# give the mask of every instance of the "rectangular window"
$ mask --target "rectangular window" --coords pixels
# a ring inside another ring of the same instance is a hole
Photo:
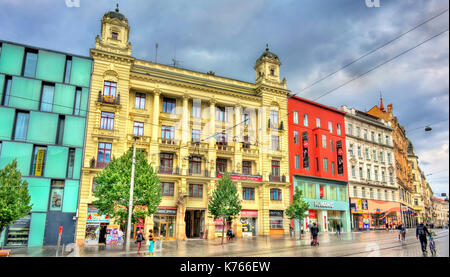
[[[381,172],[382,176],[382,182],[386,182],[385,172],[383,171]]]
[[[271,110],[270,113],[270,117],[271,127],[276,128],[278,128],[279,119],[278,115],[278,111],[276,110]]]
[[[325,199],[334,201],[338,200],[337,197],[337,187],[334,185],[331,185],[327,186],[327,187],[329,191],[328,195],[329,196]]]
[[[308,125],[308,115],[306,114],[304,114],[304,126],[307,127]]]
[[[360,157],[361,159],[362,155],[361,146],[358,146],[358,157]]]
[[[367,129],[364,129],[364,133],[363,136],[364,134],[364,139],[367,140]]]
[[[375,142],[375,134],[372,130],[371,134],[371,138],[372,142]]]
[[[280,150],[279,145],[279,136],[276,136],[272,135],[272,150],[277,151],[279,151]]]
[[[298,112],[296,111],[294,111],[293,116],[293,120],[294,124],[298,124]]]
[[[70,81],[71,70],[72,64],[72,57],[68,56],[66,56],[65,70],[64,75],[64,83],[69,83]]]
[[[227,120],[227,113],[225,107],[216,107],[216,119],[217,121],[226,122]]]
[[[369,167],[367,170],[367,180],[371,180],[370,171],[371,171]]]
[[[203,198],[203,185],[201,184],[190,184],[189,187],[189,197],[199,198]]]
[[[28,127],[29,121],[29,116],[30,116],[29,112],[21,112],[17,111],[16,113],[16,117],[14,129],[14,133],[13,140],[26,140]]]
[[[365,149],[366,155],[366,159],[369,160],[370,160],[369,151],[369,149],[367,148]]]
[[[44,176],[44,172],[45,166],[46,157],[47,147],[43,146],[34,146],[33,153],[32,165],[30,169],[30,175],[35,176]]]
[[[200,130],[192,129],[192,142],[200,142]]]
[[[394,183],[393,175],[390,171],[389,176],[389,178],[391,183]]]
[[[351,168],[352,177],[356,178],[354,177],[356,177],[356,173],[355,166],[352,165]]]
[[[282,199],[282,190],[280,189],[271,189],[270,192],[270,200],[279,201],[283,200]]]
[[[12,77],[10,76],[5,76],[5,81],[4,88],[0,88],[3,89],[3,94],[2,105],[7,106],[9,105],[9,99],[11,91],[12,81]]]
[[[316,127],[320,128],[321,127],[321,123],[320,118],[316,118]]]
[[[243,188],[243,200],[255,200],[255,189],[253,188]]]
[[[353,156],[353,144],[350,144],[348,150],[350,156]]]
[[[81,108],[81,104],[82,92],[81,88],[77,87],[75,93],[75,98],[74,109],[73,114],[76,115],[80,115]]]
[[[217,133],[217,139],[216,144],[221,145],[227,145],[227,134],[223,133],[219,133],[218,135]]]
[[[100,142],[98,148],[97,167],[103,168],[104,167],[110,162],[111,156],[111,152],[112,144],[110,143],[106,143]]]
[[[381,190],[379,189],[377,189],[377,196],[378,200],[381,200]]]
[[[298,169],[300,168],[300,159],[299,155],[295,155],[295,168]]]
[[[114,124],[114,113],[105,112],[101,112],[101,123],[100,128],[103,129],[109,130],[113,130]]]
[[[335,163],[333,162],[331,162],[332,174],[335,175]]]
[[[317,134],[315,134],[315,146],[317,149],[318,145],[318,141]]]
[[[358,197],[357,192],[357,188],[355,185],[353,188],[353,197]]]
[[[294,136],[294,144],[299,144],[299,135],[298,131],[295,131],[293,132]]]
[[[337,124],[337,135],[341,135],[341,125],[339,124]]]
[[[382,150],[381,152],[380,150],[379,155],[380,162],[384,162],[384,154]]]
[[[50,202],[49,209],[51,211],[60,211],[62,210],[62,206],[64,189],[64,180],[51,180]]]
[[[359,137],[360,137],[360,127],[356,127],[356,136]]]
[[[164,98],[163,101],[163,112],[166,113],[175,114],[176,106],[176,99],[170,98]]]
[[[56,138],[56,142],[54,142],[58,145],[62,145],[63,144],[64,132],[65,120],[65,116],[63,115],[59,115],[58,122],[57,133]]]
[[[104,83],[103,96],[110,97],[112,101],[116,96],[117,84],[116,82],[104,81]]]
[[[134,122],[133,129],[133,134],[136,136],[143,136],[144,134],[144,123],[142,122]]]
[[[75,156],[75,148],[69,148],[68,163],[67,173],[67,177],[68,179],[72,179],[73,177],[74,168]]]
[[[325,148],[326,148],[327,143],[326,136],[327,135],[322,135],[322,147]]]
[[[380,134],[378,134],[378,143],[381,144],[382,142],[382,135]]]
[[[359,175],[361,181],[363,178],[363,168],[361,167],[359,167]]]
[[[390,144],[390,140],[388,135],[386,135],[385,138],[385,144],[388,145]]]
[[[174,183],[164,182],[161,183],[162,189],[162,196],[174,196]]]
[[[320,159],[316,158],[316,171],[319,171],[319,160]]]
[[[272,176],[280,176],[280,161],[273,160],[272,163]]]
[[[328,129],[331,134],[333,131],[332,123],[330,120],[328,123]]]
[[[348,124],[348,134],[351,135],[352,135],[353,128],[352,124]]]
[[[52,112],[53,102],[55,87],[54,85],[47,84],[43,84],[42,86],[42,90],[40,106],[40,110],[43,111]]]
[[[251,161],[243,161],[242,164],[242,171],[244,175],[252,175],[252,168]]]
[[[135,99],[135,108],[138,109],[145,109],[146,95],[147,94],[143,93],[136,92]]]
[[[38,53],[36,50],[26,49],[25,53],[23,69],[22,75],[26,77],[30,77],[33,78],[35,77],[37,64]]]
[[[192,113],[192,117],[197,118],[201,118],[201,104],[196,102],[193,102]]]
[[[391,163],[391,153],[387,153],[387,157],[388,163]]]
[[[375,180],[376,181],[378,181],[378,170],[374,170]]]
[[[375,161],[377,161],[377,155],[376,150],[373,150],[372,155],[372,159]]]
[[[362,197],[365,198],[366,196],[365,188],[363,186],[362,191]]]
[[[189,161],[189,172],[192,174],[200,174],[201,172],[201,157],[195,156],[193,156]]]
[[[327,199],[327,189],[325,185],[321,184],[319,186],[319,198],[323,200]]]
[[[330,151],[333,152],[334,152],[334,145],[333,140],[330,140]]]
[[[161,135],[163,143],[172,141],[174,138],[174,127],[172,126],[163,126],[161,127],[162,131],[162,135]]]
[[[216,170],[221,173],[223,173],[227,172],[227,160],[225,159],[218,159],[220,158],[216,159]]]
[[[373,189],[371,188],[369,189],[370,195],[370,199],[374,199]]]
[[[161,153],[160,156],[160,173],[165,173],[172,174],[173,170],[173,154],[167,153]]]
[[[326,158],[324,158],[323,161],[324,172],[327,172],[328,170],[328,159]]]

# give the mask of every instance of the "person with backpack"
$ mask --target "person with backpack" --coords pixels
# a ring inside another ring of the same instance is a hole
[[[142,234],[139,228],[137,231],[136,237],[136,241],[135,242],[137,245],[137,254],[141,253],[140,252],[140,250],[142,243],[142,242],[144,239]]]
[[[419,239],[421,244],[422,252],[425,253],[427,252],[427,235],[430,236],[432,236],[431,235],[426,226],[425,227],[422,221],[416,228],[416,239]]]
[[[313,246],[319,245],[317,238],[318,238],[319,228],[318,228],[316,223],[314,222],[312,227],[310,229],[311,234],[313,239],[311,243],[311,245],[315,245]]]

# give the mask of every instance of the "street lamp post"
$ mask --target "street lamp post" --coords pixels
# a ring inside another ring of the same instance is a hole
[[[131,222],[133,205],[133,201],[134,181],[135,164],[136,144],[136,138],[138,137],[133,137],[134,141],[133,149],[132,168],[131,172],[130,191],[129,201],[128,210],[128,220],[127,224],[126,241],[126,251],[128,252],[130,248],[130,244]]]

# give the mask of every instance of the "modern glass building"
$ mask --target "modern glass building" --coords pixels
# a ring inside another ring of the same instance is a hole
[[[0,40],[0,169],[16,158],[23,178],[28,182],[33,207],[30,214],[11,225],[0,235],[0,243],[3,242],[5,247],[53,245],[57,243],[59,226],[63,226],[62,243],[74,242],[77,208],[79,195],[81,168],[85,135],[85,128],[92,68],[92,60],[88,57],[84,57],[12,43]]]

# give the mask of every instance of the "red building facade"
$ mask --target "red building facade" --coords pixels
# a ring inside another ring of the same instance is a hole
[[[335,231],[338,224],[344,232],[350,230],[348,195],[347,183],[348,177],[346,160],[345,129],[344,112],[300,97],[291,96],[288,101],[289,150],[291,193],[292,198],[295,186],[299,186],[305,199],[310,205],[310,210],[303,223],[303,229],[315,221],[323,231]],[[298,222],[294,224],[296,229],[300,229],[302,224]]]

